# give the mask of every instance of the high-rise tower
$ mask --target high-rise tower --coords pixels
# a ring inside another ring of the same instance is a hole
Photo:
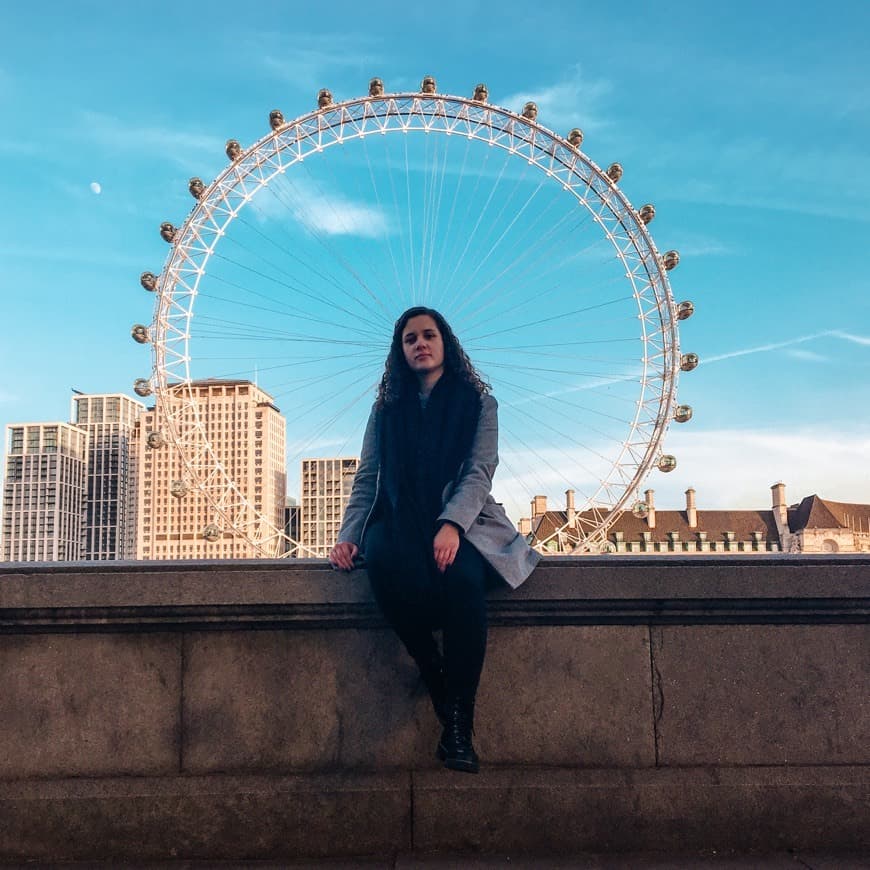
[[[87,468],[88,433],[76,426],[59,422],[15,424],[6,426],[6,461],[3,496],[2,544],[1,550],[3,561],[71,561],[82,559],[84,536],[84,518]]]
[[[268,394],[249,381],[208,379],[177,387],[177,396],[170,399],[184,426],[193,427],[195,415],[202,425],[211,453],[209,460],[211,467],[221,466],[249,505],[276,529],[283,529],[286,482],[285,432],[286,421]],[[166,435],[166,425],[158,408],[149,408],[140,419],[137,557],[144,559],[252,558],[262,554],[244,538],[226,526],[204,494],[192,485],[182,455]],[[219,534],[216,540],[208,540],[204,532],[211,525],[218,526]]]
[[[94,395],[77,393],[72,400],[72,422],[89,433],[84,550],[81,558],[91,560],[135,559],[136,555],[136,537],[137,421],[146,406],[123,394]]]

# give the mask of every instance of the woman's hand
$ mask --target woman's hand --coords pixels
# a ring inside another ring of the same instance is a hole
[[[328,558],[333,567],[345,571],[351,571],[354,567],[354,560],[359,551],[357,545],[349,542],[340,542],[333,547]]]
[[[437,568],[442,574],[453,563],[460,545],[460,536],[457,527],[449,522],[445,522],[439,529],[434,538],[434,556]]]

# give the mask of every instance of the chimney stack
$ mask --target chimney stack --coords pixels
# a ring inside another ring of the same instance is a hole
[[[774,517],[781,542],[784,541],[786,536],[789,532],[787,520],[787,509],[785,491],[785,484],[782,482],[778,482],[771,487],[772,493],[772,505]]]
[[[573,489],[569,489],[565,491],[566,501],[566,507],[567,523],[569,527],[574,528],[576,525],[576,515],[574,499],[575,494]]]
[[[547,512],[547,495],[535,495],[531,502],[531,512],[533,520]]]
[[[645,491],[645,500],[647,508],[647,521],[649,529],[654,529],[656,525],[656,521],[654,499],[654,490],[650,489]]]
[[[531,518],[523,517],[519,519],[518,528],[519,534],[525,537],[531,534],[532,529],[531,522]]]
[[[686,497],[686,506],[687,520],[689,527],[693,529],[697,528],[697,515],[695,497],[695,490],[692,488],[688,488],[685,493]]]

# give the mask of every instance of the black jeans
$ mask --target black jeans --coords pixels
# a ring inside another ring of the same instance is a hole
[[[432,551],[420,552],[389,534],[384,522],[376,522],[365,533],[364,550],[367,569],[374,595],[383,614],[417,664],[424,667],[439,655],[433,629],[443,628],[444,659],[448,697],[473,704],[479,682],[485,655],[487,635],[486,594],[489,568],[478,551],[463,537],[453,564],[442,574],[436,568]]]

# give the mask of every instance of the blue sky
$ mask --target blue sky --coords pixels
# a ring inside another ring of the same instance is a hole
[[[785,480],[790,501],[814,492],[834,500],[870,502],[870,306],[866,259],[870,212],[870,79],[870,6],[864,3],[675,3],[571,4],[547,3],[332,4],[329,8],[262,2],[251,8],[223,2],[174,4],[53,2],[4,8],[0,20],[0,203],[0,287],[3,321],[0,355],[0,423],[67,418],[70,387],[90,392],[129,391],[134,378],[149,374],[149,351],[131,342],[130,324],[150,322],[153,299],[137,283],[142,269],[159,270],[168,250],[155,231],[163,219],[180,224],[192,205],[185,185],[192,174],[209,181],[226,163],[222,147],[229,136],[248,144],[266,133],[268,110],[281,107],[288,120],[312,109],[318,88],[328,86],[338,99],[364,94],[371,75],[383,76],[389,90],[416,89],[424,74],[436,75],[441,92],[468,95],[477,81],[486,81],[492,102],[518,111],[527,97],[538,101],[541,123],[563,134],[574,125],[585,129],[584,151],[601,166],[617,160],[626,168],[621,187],[636,206],[654,201],[658,214],[651,228],[660,250],[677,248],[683,260],[671,277],[675,298],[694,300],[697,314],[681,328],[682,349],[699,353],[702,366],[680,379],[680,398],[696,409],[692,422],[669,430],[665,448],[679,458],[676,472],[651,477],[660,506],[680,506],[684,488],[695,486],[699,507],[766,507],[772,482]],[[333,203],[362,208],[350,155],[323,166]],[[339,433],[353,454],[355,430]],[[263,203],[262,220],[279,220]],[[345,250],[365,244],[360,233]]]

